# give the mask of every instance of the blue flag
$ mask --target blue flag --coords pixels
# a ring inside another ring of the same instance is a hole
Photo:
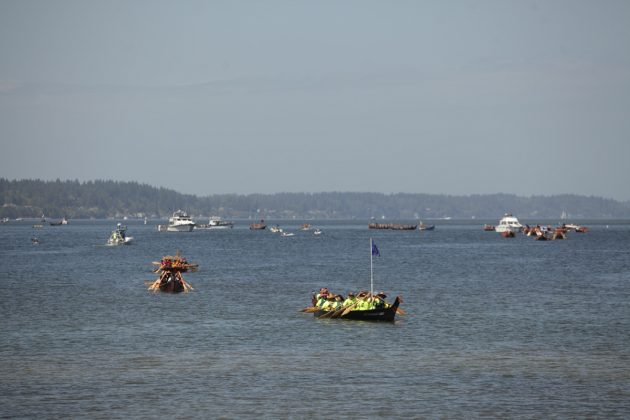
[[[372,244],[372,255],[375,256],[380,256],[380,253],[375,243],[373,241]]]

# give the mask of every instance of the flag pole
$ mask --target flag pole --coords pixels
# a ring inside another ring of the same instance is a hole
[[[371,281],[370,292],[372,296],[373,294],[373,245],[372,238],[370,238],[370,267]]]

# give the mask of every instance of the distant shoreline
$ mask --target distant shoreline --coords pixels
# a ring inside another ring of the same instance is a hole
[[[10,180],[0,177],[0,218],[35,218],[106,219],[139,218],[166,219],[176,210],[183,209],[195,217],[219,216],[235,220],[387,220],[391,221],[436,220],[499,220],[507,211],[524,220],[568,220],[602,219],[619,220],[630,219],[630,203],[598,197],[568,194],[522,197],[512,194],[494,194],[461,196],[415,193],[399,193],[395,194],[352,192],[288,193],[239,195],[235,194],[220,194],[201,197],[139,183],[97,180],[84,182],[74,181]]]

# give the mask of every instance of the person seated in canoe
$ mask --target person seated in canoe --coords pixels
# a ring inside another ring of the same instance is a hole
[[[342,305],[343,307],[344,297],[341,295],[335,295],[334,305],[334,309],[336,310],[341,309]]]
[[[332,295],[329,293],[327,288],[322,288],[319,293],[315,295],[313,300],[314,304],[313,306],[316,306],[321,308],[327,301],[328,297]]]
[[[312,303],[313,301],[313,306],[321,307],[326,301],[326,299],[329,294],[328,288],[322,287],[317,294],[313,294]]]
[[[367,310],[372,309],[371,306],[371,299],[368,292],[362,292],[357,295],[357,301],[355,305],[355,310]]]
[[[357,300],[353,292],[350,292],[349,291],[348,296],[345,300],[342,305],[344,307],[349,307],[353,305],[357,302]]]
[[[325,301],[320,307],[322,310],[329,311],[335,310],[336,301],[335,299],[335,295],[331,294],[328,294],[325,299],[327,299]]]
[[[375,308],[379,309],[384,308],[391,306],[391,304],[387,303],[385,299],[387,298],[387,295],[383,292],[379,292],[376,296],[374,301],[375,307]]]

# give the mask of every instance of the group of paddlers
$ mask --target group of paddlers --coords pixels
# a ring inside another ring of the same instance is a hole
[[[567,229],[563,226],[556,227],[555,229],[549,226],[543,226],[537,225],[533,227],[526,225],[522,230],[523,234],[527,236],[533,236],[537,240],[548,240],[567,239],[566,232],[567,234]]]
[[[339,294],[332,293],[326,288],[321,288],[319,293],[313,295],[312,302],[314,308],[326,311],[336,311],[344,308],[348,308],[359,311],[386,308],[392,305],[385,300],[387,296],[383,291],[375,294],[366,291],[362,291],[358,293],[349,292],[346,298]]]
[[[166,256],[162,258],[160,262],[155,262],[152,264],[160,266],[153,271],[159,274],[159,278],[149,284],[149,290],[154,292],[159,291],[174,293],[187,292],[194,289],[184,279],[181,273],[189,271],[197,271],[198,264],[190,264],[185,258],[181,256],[179,250],[175,256]]]

